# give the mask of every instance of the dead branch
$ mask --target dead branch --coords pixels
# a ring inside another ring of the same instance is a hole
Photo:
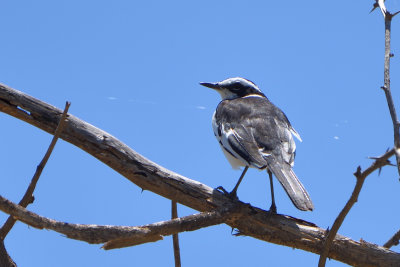
[[[25,208],[31,203],[33,203],[34,199],[33,193],[36,187],[36,185],[45,166],[49,158],[62,131],[65,124],[65,120],[67,116],[68,110],[70,106],[70,102],[66,102],[65,108],[63,112],[60,120],[53,137],[51,142],[43,158],[38,166],[24,195],[19,203],[19,205]],[[11,215],[0,229],[0,240],[4,240],[7,235],[12,228],[16,221]]]
[[[329,231],[325,241],[324,248],[320,256],[318,266],[321,267],[325,266],[327,257],[332,243],[339,229],[350,210],[357,201],[363,185],[366,178],[373,172],[382,168],[383,166],[390,165],[389,158],[395,154],[394,149],[391,149],[381,156],[376,158],[373,164],[364,171],[362,173],[360,165],[354,174],[357,178],[356,183],[351,196],[342,210],[337,217],[332,227]]]
[[[179,237],[177,233],[175,234],[173,234],[173,245],[174,255],[175,267],[181,267],[180,249],[179,244]],[[175,201],[171,201],[171,218],[173,219],[177,219],[178,217],[177,208],[177,204]]]
[[[239,213],[226,220],[226,224],[239,230],[241,234],[246,235],[269,242],[305,250],[318,254],[322,251],[325,238],[325,230],[305,221],[284,215],[273,215],[265,211],[238,201],[231,200],[218,191],[196,181],[192,180],[170,171],[148,160],[109,134],[71,115],[60,138],[77,146],[106,164],[140,187],[197,210],[202,211],[211,211],[218,209],[238,207]],[[50,105],[0,83],[0,111],[20,119],[50,133],[53,133],[61,114],[60,110]],[[400,254],[394,252],[372,244],[360,243],[336,234],[327,257],[352,265],[371,266],[392,266],[400,263]]]
[[[394,234],[383,246],[384,247],[388,249],[399,244],[400,236],[400,230]]]
[[[26,224],[39,229],[45,229],[52,230],[65,235],[70,238],[87,242],[93,244],[105,243],[103,247],[105,250],[137,245],[149,242],[153,242],[164,239],[163,237],[181,232],[197,230],[201,228],[223,223],[234,212],[227,209],[211,211],[160,222],[137,227],[127,226],[94,225],[76,224],[57,221],[52,219],[46,218],[35,213],[31,212],[20,206],[0,196],[0,210],[1,210]]]
[[[43,158],[38,166],[24,195],[18,204],[23,207],[27,207],[31,203],[33,203],[34,199],[33,193],[36,187],[36,185],[45,166],[53,150],[61,132],[65,124],[65,121],[70,104],[71,103],[67,102],[65,108],[55,132],[51,142]],[[5,248],[4,244],[4,240],[7,235],[15,224],[16,219],[10,215],[6,221],[0,229],[0,259],[0,266],[16,266],[16,265],[8,254]]]
[[[226,208],[225,210],[217,210],[209,212],[204,212],[197,214],[187,216],[144,226],[141,226],[149,232],[146,235],[150,237],[155,236],[160,236],[162,240],[162,236],[172,235],[187,231],[192,231],[211,226],[223,223],[234,213]],[[150,242],[135,236],[130,237],[125,235],[123,238],[112,240],[107,242],[103,247],[105,249],[112,249],[125,247]],[[180,254],[179,256],[179,260],[174,263],[180,263]]]
[[[103,249],[111,249],[142,244],[148,242],[152,242],[160,240],[165,236],[178,232],[195,230],[215,224],[218,224],[236,217],[242,216],[244,210],[249,208],[254,210],[246,216],[255,216],[259,225],[249,225],[250,228],[262,228],[267,225],[272,224],[276,227],[281,227],[283,231],[292,232],[288,229],[295,227],[302,228],[305,233],[307,229],[307,234],[303,234],[303,238],[311,247],[313,242],[322,242],[324,230],[304,221],[281,215],[272,215],[265,211],[261,211],[265,214],[258,213],[257,208],[238,202],[237,210],[227,210],[206,212],[168,221],[151,224],[138,227],[124,226],[91,225],[75,224],[57,221],[40,216],[23,208],[0,196],[0,210],[10,214],[19,220],[33,227],[40,229],[48,229],[56,231],[65,235],[70,238],[84,241],[95,244],[106,242]],[[340,256],[344,258],[355,257],[350,261],[346,262],[353,265],[372,266],[392,266],[400,259],[400,255],[394,252],[364,241],[359,243],[343,236],[337,235],[334,242],[335,249],[346,248],[338,253],[345,253]],[[317,235],[320,237],[318,241],[313,240]],[[262,240],[262,234],[268,233],[257,233]],[[240,218],[246,222],[245,218]]]
[[[380,87],[384,90],[387,101],[388,106],[392,120],[394,133],[394,143],[397,165],[398,171],[400,175],[400,123],[397,116],[393,99],[391,94],[390,83],[390,58],[394,56],[391,52],[391,22],[393,17],[397,15],[400,11],[396,12],[392,14],[388,12],[385,6],[384,0],[375,0],[374,7],[371,11],[372,12],[375,8],[379,7],[381,11],[384,18],[385,26],[385,43],[384,66],[384,86]],[[400,235],[400,231],[398,231],[393,237],[384,244],[384,247],[388,248],[399,243]]]
[[[4,245],[4,241],[2,240],[0,240],[0,266],[5,267],[17,267],[16,263],[15,263],[9,255]]]
[[[381,87],[385,93],[386,98],[393,125],[394,137],[394,143],[398,172],[400,175],[400,122],[398,119],[394,103],[391,92],[390,83],[390,59],[393,55],[391,52],[391,22],[393,17],[399,13],[391,14],[386,8],[383,0],[378,0],[374,6],[378,5],[383,15],[385,24],[385,43],[384,66],[384,85]]]

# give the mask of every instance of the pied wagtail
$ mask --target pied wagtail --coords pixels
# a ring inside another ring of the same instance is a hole
[[[304,211],[313,210],[313,204],[307,192],[295,174],[292,169],[294,162],[296,146],[292,134],[301,141],[299,134],[294,130],[285,114],[268,99],[254,83],[246,79],[237,77],[228,79],[215,83],[202,82],[199,84],[213,89],[220,93],[222,99],[213,115],[212,122],[213,131],[226,157],[235,170],[244,165],[244,169],[233,191],[227,194],[235,198],[237,189],[249,167],[260,169],[267,169],[270,180],[272,202],[270,211],[277,213],[274,197],[272,172],[283,187],[293,203],[297,208]],[[219,187],[223,191],[227,193],[223,188]]]

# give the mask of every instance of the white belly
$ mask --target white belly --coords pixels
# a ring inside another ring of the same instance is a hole
[[[246,164],[244,164],[244,162],[234,157],[221,146],[220,146],[225,156],[231,165],[233,169],[239,169],[241,167],[246,166]],[[251,165],[250,167],[252,167]]]
[[[234,155],[237,157],[231,156],[233,155],[230,153],[236,154],[231,148],[231,153],[226,150],[223,145],[225,145],[229,150],[230,146],[227,141],[226,136],[220,136],[218,132],[218,126],[215,119],[215,111],[212,117],[212,126],[214,133],[216,137],[225,156],[231,165],[233,169],[239,169],[239,168],[247,165],[245,161],[240,159],[240,155]]]

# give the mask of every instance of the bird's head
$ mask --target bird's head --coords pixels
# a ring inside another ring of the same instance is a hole
[[[214,83],[201,82],[200,85],[202,85],[213,89],[220,93],[222,100],[240,98],[238,97],[243,97],[251,95],[265,96],[258,87],[258,86],[249,80],[239,77],[234,78],[229,78],[220,82]]]

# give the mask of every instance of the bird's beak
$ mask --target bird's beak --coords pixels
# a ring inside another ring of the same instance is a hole
[[[214,83],[200,82],[200,85],[211,88],[216,90],[220,89],[220,85],[219,87],[218,83]]]

